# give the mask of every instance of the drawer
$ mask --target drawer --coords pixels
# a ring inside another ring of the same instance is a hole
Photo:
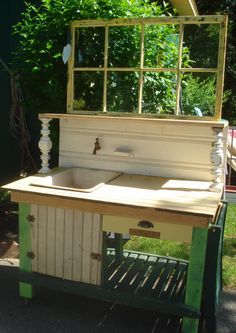
[[[192,226],[181,225],[166,223],[156,221],[146,220],[140,220],[133,218],[116,217],[116,216],[103,215],[103,231],[117,233],[133,235],[147,237],[157,238],[159,239],[177,241],[191,243],[192,235]]]

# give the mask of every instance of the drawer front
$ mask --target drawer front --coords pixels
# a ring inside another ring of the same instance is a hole
[[[176,224],[164,223],[156,221],[146,220],[140,220],[133,218],[128,218],[103,215],[103,231],[110,232],[133,235],[146,237],[150,237],[159,239],[177,241],[191,243],[192,235],[192,226],[178,225]]]

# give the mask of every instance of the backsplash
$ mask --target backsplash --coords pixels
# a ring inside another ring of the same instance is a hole
[[[211,157],[212,145],[215,140],[213,128],[215,124],[204,122],[161,120],[118,118],[94,117],[80,117],[72,119],[67,117],[60,119],[60,135],[59,166],[64,167],[71,167],[75,166],[96,168],[131,173],[193,179],[212,181],[212,168]],[[95,155],[93,153],[95,144],[97,137],[101,148]],[[218,123],[220,127],[226,135],[226,128],[223,130],[223,125]],[[224,140],[224,150],[225,148],[225,137]]]

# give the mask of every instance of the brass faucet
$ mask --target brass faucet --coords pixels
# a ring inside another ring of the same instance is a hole
[[[93,152],[93,154],[96,154],[97,150],[100,150],[101,148],[99,141],[99,137],[98,139],[97,137],[94,145],[95,145]]]

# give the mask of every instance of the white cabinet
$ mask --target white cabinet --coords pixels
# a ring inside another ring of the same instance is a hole
[[[70,209],[48,207],[40,205],[31,205],[31,226],[32,254],[32,271],[64,279],[83,282],[97,285],[101,285],[101,266],[102,244],[102,218],[100,214],[95,214],[86,212],[82,212]]]

